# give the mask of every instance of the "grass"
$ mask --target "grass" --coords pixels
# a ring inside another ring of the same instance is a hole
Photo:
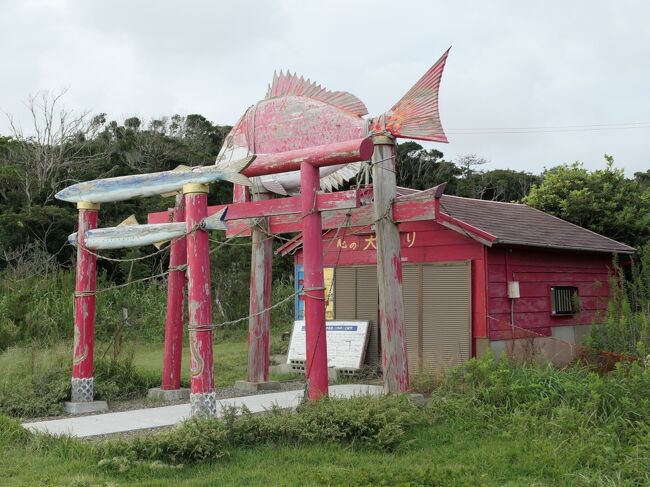
[[[60,414],[61,404],[68,397],[71,371],[71,341],[62,341],[48,346],[38,344],[14,346],[0,353],[0,412],[15,417],[34,417]],[[135,399],[144,397],[148,388],[159,385],[162,371],[163,346],[161,342],[152,343],[139,340],[122,343],[117,359],[113,361],[113,350],[107,343],[98,343],[95,349],[95,359],[96,393],[98,398],[110,400]],[[245,379],[247,374],[247,348],[246,337],[243,332],[231,331],[226,334],[219,332],[215,338],[215,382],[217,388],[233,386],[236,380]],[[184,347],[181,368],[181,384],[186,387],[190,385],[189,364],[189,347]],[[280,374],[270,373],[270,380],[285,380],[299,377],[292,374]]]
[[[172,430],[166,440],[158,434],[149,439],[129,440],[118,449],[81,441],[20,434],[20,428],[0,419],[0,485],[51,486],[114,485],[118,486],[287,485],[403,485],[483,485],[534,486],[650,485],[650,371],[636,364],[623,366],[604,376],[579,366],[565,370],[486,361],[472,361],[433,386],[430,402],[422,412],[409,417],[409,407],[389,402],[397,399],[374,399],[375,404],[358,400],[335,413],[325,405],[320,414],[307,414],[307,419],[265,416],[212,427],[200,425]],[[382,425],[381,440],[371,440],[363,426],[371,419]],[[396,435],[389,453],[376,445],[395,434],[396,428],[403,428],[405,435]],[[164,455],[170,445],[184,452],[176,465]],[[193,439],[209,451],[186,448]],[[403,417],[418,419],[409,424]]]
[[[233,386],[236,380],[246,379],[247,373],[247,344],[245,338],[235,341],[227,341],[221,340],[217,337],[215,341],[214,357],[215,363],[215,384],[217,388]],[[162,369],[163,344],[147,344],[138,346],[134,351],[133,362],[138,369],[146,373],[160,374]],[[181,380],[183,384],[189,384],[190,379],[189,368],[189,348],[184,346],[183,351],[181,373]],[[270,380],[283,380],[298,377],[291,374],[280,374],[270,373]]]
[[[417,429],[411,435],[411,443],[401,451],[390,453],[331,444],[293,447],[276,445],[233,450],[222,460],[175,469],[154,463],[142,465],[124,472],[101,469],[91,455],[46,449],[35,451],[13,446],[6,448],[0,460],[0,485],[48,486],[53,485],[186,486],[231,485],[251,486],[346,485],[460,485],[556,486],[560,485],[643,485],[625,479],[615,466],[607,463],[618,457],[627,456],[627,465],[641,475],[648,466],[647,460],[635,458],[628,448],[619,454],[607,453],[620,447],[611,438],[607,439],[556,434],[549,435],[545,430],[530,430],[525,433],[505,419],[498,424],[468,428],[459,422],[446,420]]]

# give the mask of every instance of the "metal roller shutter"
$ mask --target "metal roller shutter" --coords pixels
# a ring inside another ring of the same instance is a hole
[[[374,365],[379,364],[379,331],[377,326],[378,302],[378,294],[376,272],[376,268],[372,266],[364,266],[360,267],[338,267],[335,271],[334,298],[335,320],[366,320],[370,322],[370,331],[366,353],[365,364]]]
[[[379,344],[378,313],[378,298],[377,275],[376,267],[372,266],[356,267],[357,275],[356,283],[357,307],[356,320],[368,320],[370,323],[370,332],[368,340],[365,363],[371,365],[375,365],[380,363],[379,350]]]
[[[410,373],[435,372],[443,371],[470,358],[471,350],[471,282],[470,261],[435,264],[403,265],[403,291],[405,315],[405,329]],[[334,296],[335,320],[354,319],[370,321],[370,334],[366,358],[366,364],[376,365],[380,363],[380,335],[378,327],[378,296],[376,267],[372,266],[340,267],[335,270]]]
[[[403,286],[402,291],[404,304],[405,322],[405,331],[408,357],[409,371],[413,373],[420,371],[420,352],[419,348],[422,319],[421,306],[421,296],[420,292],[421,286],[422,270],[420,265],[403,265]]]
[[[422,265],[422,334],[421,339],[422,361],[421,366],[423,370],[435,372],[447,369],[469,359],[471,352],[471,282],[470,261],[431,265]]]
[[[339,267],[335,269],[334,286],[334,315],[336,320],[352,320],[356,319],[356,272],[354,267]]]

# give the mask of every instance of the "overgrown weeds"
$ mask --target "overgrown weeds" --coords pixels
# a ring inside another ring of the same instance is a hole
[[[173,464],[216,460],[228,455],[234,448],[251,448],[264,445],[291,446],[330,443],[365,447],[385,451],[394,451],[406,443],[408,430],[424,421],[424,415],[403,396],[379,397],[358,397],[348,400],[326,399],[299,407],[297,412],[278,409],[273,409],[264,415],[255,415],[245,410],[238,416],[239,411],[232,409],[225,410],[222,419],[200,420],[189,420],[174,429],[162,433],[103,443],[98,446],[99,456],[104,459],[123,457],[133,461],[160,461]]]
[[[637,260],[632,262],[626,272],[617,262],[613,262],[613,272],[609,284],[609,297],[607,310],[603,323],[593,327],[591,332],[586,341],[588,349],[584,357],[603,370],[609,370],[617,360],[631,361],[636,359],[645,360],[650,353],[650,245],[646,245],[640,252]]]
[[[72,323],[73,309],[74,271],[61,269],[44,275],[37,275],[19,278],[8,270],[0,272],[0,352],[16,344],[42,343],[49,344],[72,337],[73,331]],[[152,280],[97,293],[95,337],[97,341],[110,342],[115,340],[159,342],[163,341],[166,303],[166,283],[162,280]],[[214,322],[218,323],[248,316],[248,282],[242,278],[231,281],[227,295],[218,295],[219,299],[230,304],[214,307]],[[275,309],[272,315],[274,332],[273,347],[278,349],[285,345],[278,340],[282,331],[289,331],[293,322],[293,302],[289,301]],[[273,285],[273,303],[277,302],[294,292],[292,282],[278,280]],[[243,340],[247,326],[247,320],[235,325],[231,325],[223,332],[224,336],[232,335]],[[104,273],[99,273],[97,283],[97,289],[105,289],[113,286]]]
[[[650,426],[650,370],[639,363],[619,363],[611,373],[601,374],[579,364],[563,369],[548,365],[515,364],[503,358],[498,362],[488,354],[480,360],[472,359],[463,366],[454,370],[440,384],[432,396],[435,414],[449,413],[456,414],[460,403],[453,403],[461,397],[463,404],[477,407],[478,420],[485,421],[485,413],[492,417],[517,416],[539,419],[543,423],[561,428],[601,428],[616,435],[620,442],[634,443]]]
[[[62,402],[70,397],[70,345],[66,343],[59,343],[46,349],[36,345],[13,347],[0,355],[0,369],[2,373],[0,380],[0,413],[10,416],[26,418],[60,414]],[[126,399],[144,395],[146,390],[159,382],[159,377],[151,373],[143,373],[134,366],[132,353],[125,352],[118,357],[100,359],[95,362],[96,398],[105,400]]]

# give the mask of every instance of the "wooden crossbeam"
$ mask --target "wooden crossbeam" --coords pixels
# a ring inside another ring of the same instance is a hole
[[[225,221],[228,228],[227,235],[250,236],[251,219],[269,216],[269,232],[277,234],[284,233],[298,233],[302,231],[302,219],[300,215],[300,196],[266,200],[210,206],[207,211],[211,215],[228,206]],[[317,208],[322,212],[322,224],[323,230],[335,229],[342,226],[360,227],[372,225],[375,221],[372,204],[361,205],[363,201],[367,201],[370,194],[369,190],[362,189],[328,193],[319,193],[317,197]],[[435,203],[436,195],[436,187],[428,190],[398,197],[394,200],[392,208],[393,220],[397,223],[436,219]],[[149,213],[148,223],[162,223],[168,221],[168,212]]]
[[[264,217],[272,217],[300,213],[300,196],[236,203],[225,205],[208,206],[208,214],[211,215],[218,212],[227,207],[225,221],[231,221]],[[327,193],[317,193],[317,210],[323,212],[351,209],[359,207],[364,196],[368,191],[363,189]],[[168,221],[168,211],[148,214],[148,223],[164,223]]]
[[[435,206],[435,191],[428,190],[410,195],[401,196],[395,199],[392,209],[393,213],[393,220],[397,223],[436,219]],[[374,224],[373,206],[370,204],[356,208],[323,212],[322,217],[322,224],[323,230],[334,229],[344,226],[358,227],[367,226]],[[276,234],[281,233],[301,233],[301,217],[297,214],[287,214],[271,217],[269,231]],[[227,223],[228,229],[228,234],[247,236],[246,222],[234,221]]]

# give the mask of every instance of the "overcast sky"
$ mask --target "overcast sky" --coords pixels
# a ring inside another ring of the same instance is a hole
[[[262,98],[275,69],[291,69],[331,89],[351,91],[365,102],[372,116],[389,109],[449,46],[453,46],[440,90],[441,119],[450,139],[449,145],[431,144],[451,159],[472,152],[491,161],[490,167],[505,167],[536,172],[559,163],[581,160],[590,168],[603,167],[603,153],[612,154],[628,174],[650,168],[650,1],[626,1],[354,1],[128,1],[0,0],[0,109],[28,125],[23,102],[34,91],[68,88],[67,106],[106,113],[115,120],[135,115],[145,118],[198,112],[217,124],[233,124],[246,108]],[[476,133],[476,129],[516,132],[528,127],[560,127],[532,133]],[[589,130],[586,125],[616,124],[617,130]],[[8,122],[1,116],[0,133],[8,133]],[[623,124],[647,122],[642,129]]]

